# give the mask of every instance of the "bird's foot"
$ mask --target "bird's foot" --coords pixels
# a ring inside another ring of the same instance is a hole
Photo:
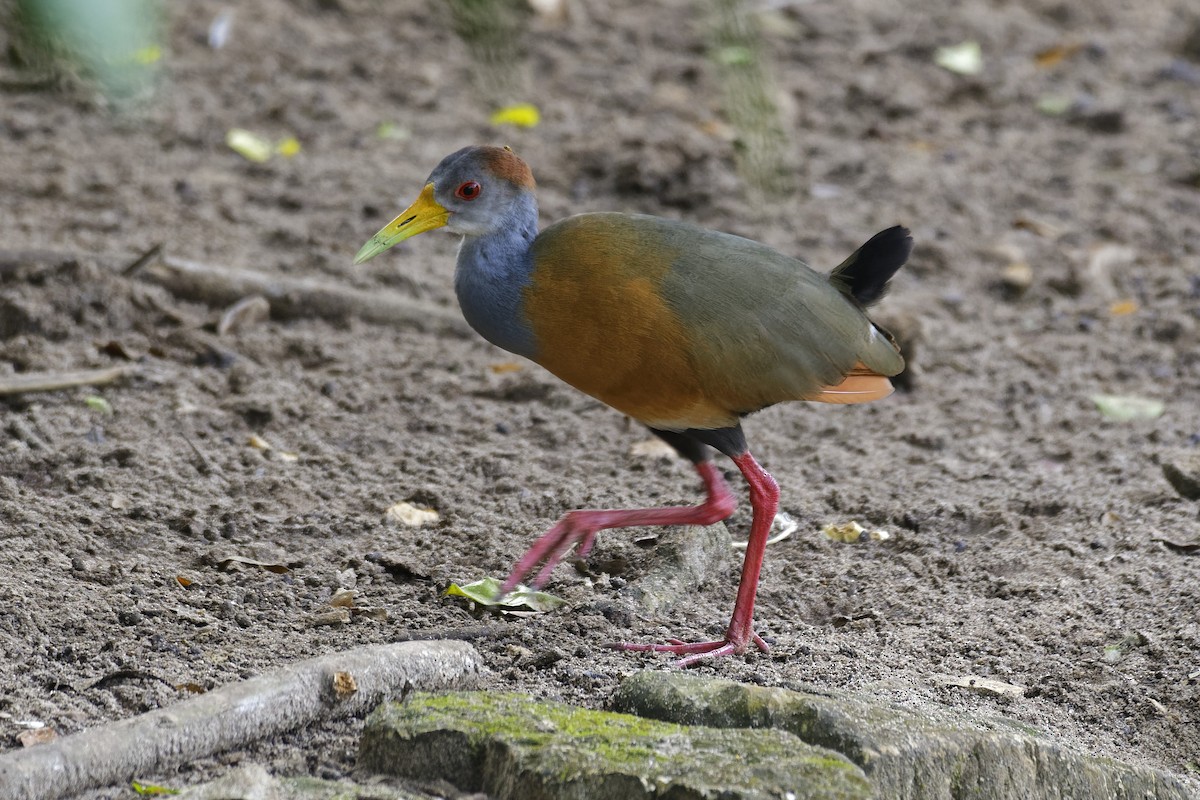
[[[618,650],[636,652],[663,652],[685,656],[675,662],[673,666],[680,668],[686,668],[705,660],[744,653],[752,641],[764,653],[769,653],[769,645],[756,633],[751,633],[748,641],[738,642],[729,637],[719,640],[704,642],[689,643],[676,639],[669,640],[668,644],[624,643],[612,643],[604,646]]]
[[[535,541],[518,562],[501,587],[501,595],[506,594],[518,585],[524,577],[540,564],[543,564],[531,584],[535,588],[542,585],[565,556],[576,546],[578,558],[584,558],[593,546],[596,533],[607,525],[612,512],[596,511],[572,511],[563,516],[553,527]]]

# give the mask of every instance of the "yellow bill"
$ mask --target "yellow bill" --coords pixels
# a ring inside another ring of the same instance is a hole
[[[450,212],[434,199],[434,185],[430,182],[424,188],[415,202],[372,237],[359,251],[354,260],[355,265],[368,261],[398,243],[423,232],[443,226],[447,223]]]

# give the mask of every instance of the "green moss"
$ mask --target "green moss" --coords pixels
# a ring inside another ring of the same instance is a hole
[[[430,763],[430,747],[436,752],[448,736],[460,735],[466,740],[462,752],[471,751],[470,759],[479,775],[496,771],[493,767],[483,770],[482,762],[504,761],[513,774],[533,776],[549,785],[565,786],[594,781],[635,781],[644,786],[742,786],[783,787],[832,784],[841,788],[822,797],[865,797],[868,793],[864,776],[852,763],[832,752],[809,747],[785,731],[763,729],[692,727],[624,714],[590,710],[557,703],[537,701],[523,694],[461,692],[440,694],[414,693],[403,703],[379,707],[368,722],[368,731],[392,733],[400,748],[381,760],[402,771],[407,763]],[[743,796],[770,796],[755,791]],[[461,760],[453,768],[464,769]]]

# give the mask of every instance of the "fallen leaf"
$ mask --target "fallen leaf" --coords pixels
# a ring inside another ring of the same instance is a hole
[[[845,543],[857,543],[867,541],[885,541],[891,538],[891,533],[878,529],[868,531],[856,521],[838,524],[832,523],[822,527],[822,533],[832,540]]]
[[[193,682],[187,682],[175,685],[176,691],[185,691],[192,694],[203,694],[208,690],[203,686]]]
[[[500,108],[491,115],[490,120],[492,125],[510,124],[523,128],[531,128],[537,126],[540,121],[540,111],[534,104],[522,103]]]
[[[344,700],[358,691],[357,683],[352,674],[345,671],[336,671],[332,677],[332,688],[335,695],[339,700]]]
[[[765,543],[766,546],[775,544],[788,538],[799,528],[799,524],[795,519],[785,512],[778,512],[772,522],[772,529],[778,528],[779,532],[769,537]],[[738,541],[731,541],[733,549],[744,550],[748,547],[748,542]]]
[[[1054,67],[1083,50],[1085,45],[1081,43],[1064,43],[1045,48],[1035,54],[1034,63],[1039,68],[1047,68]]]
[[[1126,316],[1137,312],[1139,306],[1137,302],[1131,299],[1126,299],[1112,303],[1109,308],[1110,315],[1115,316]]]
[[[135,780],[131,780],[131,787],[137,794],[144,795],[175,795],[180,793],[180,790],[170,788],[152,784],[145,784]]]
[[[966,41],[956,45],[941,47],[936,50],[934,56],[934,62],[939,66],[949,71],[964,75],[975,75],[982,71],[983,63],[982,49],[977,41]]]
[[[565,600],[553,595],[520,584],[502,598],[498,595],[502,582],[492,577],[488,577],[462,586],[453,583],[443,595],[462,597],[480,605],[505,611],[520,609],[527,609],[534,612],[543,612],[553,610],[565,604]]]
[[[109,415],[113,414],[113,409],[111,405],[105,398],[95,395],[91,395],[84,398],[84,402],[89,408],[102,414]]]
[[[411,138],[411,131],[407,128],[401,126],[394,122],[387,121],[379,123],[376,129],[376,137],[385,140],[403,141]]]
[[[351,614],[350,609],[342,607],[334,608],[314,614],[309,618],[308,623],[310,627],[333,626],[340,626],[348,623],[351,618]]]
[[[193,585],[193,581],[189,578],[185,576],[181,575],[177,575],[175,579],[179,585],[180,585],[184,588],[189,588]]]
[[[1061,116],[1070,111],[1074,104],[1074,99],[1071,95],[1052,93],[1040,95],[1035,103],[1035,107],[1038,112],[1047,116]]]
[[[330,598],[330,605],[334,607],[340,607],[353,608],[355,604],[356,591],[352,589],[340,589]]]
[[[981,676],[968,675],[964,676],[954,676],[934,673],[933,678],[938,682],[944,685],[965,688],[985,694],[997,696],[1024,696],[1027,687]]]
[[[1165,405],[1162,401],[1150,398],[1128,395],[1109,395],[1097,394],[1090,398],[1104,417],[1118,421],[1127,421],[1156,419],[1164,413]]]
[[[268,563],[249,558],[233,556],[220,560],[217,564],[218,568],[224,571],[236,568],[245,567],[255,567],[276,574],[285,574],[291,571],[291,567],[287,565],[275,563]]]
[[[520,371],[524,366],[518,362],[502,362],[500,363],[489,365],[489,370],[495,374],[505,374]]]
[[[1012,228],[1020,230],[1027,230],[1040,237],[1047,238],[1056,238],[1060,236],[1065,232],[1063,228],[1045,221],[1026,216],[1017,216],[1012,223]]]
[[[246,159],[256,163],[260,163],[268,161],[272,155],[273,149],[271,142],[262,136],[241,128],[232,128],[227,131],[226,138],[227,146]]]
[[[390,506],[385,513],[385,520],[394,521],[410,527],[417,527],[436,522],[441,518],[438,512],[431,509],[418,507],[403,501]]]
[[[26,748],[49,742],[57,738],[57,733],[53,728],[47,727],[37,728],[39,729],[26,730],[21,732],[16,735],[16,739],[21,746]]]
[[[636,458],[674,458],[678,455],[672,447],[660,438],[655,437],[634,443],[630,448],[629,454]]]
[[[274,152],[285,158],[290,158],[301,152],[302,148],[301,144],[298,139],[294,136],[289,135],[278,141],[274,147]]]

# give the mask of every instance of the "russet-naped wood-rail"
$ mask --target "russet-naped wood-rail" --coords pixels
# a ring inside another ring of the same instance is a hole
[[[883,295],[892,276],[907,260],[913,243],[906,228],[894,227],[879,233],[828,275],[754,241],[663,218],[621,213],[587,213],[565,219],[539,232],[534,178],[527,164],[507,148],[475,145],[450,154],[433,170],[416,201],[361,248],[354,263],[363,263],[401,241],[439,226],[463,236],[453,283],[468,323],[491,343],[532,360],[575,387],[640,422],[695,465],[708,496],[698,507],[571,511],[531,546],[502,585],[505,593],[537,568],[532,585],[541,585],[572,547],[585,557],[601,529],[647,525],[709,525],[728,518],[737,501],[712,459],[712,447],[731,458],[749,484],[752,523],[732,619],[723,640],[696,643],[618,644],[618,649],[668,652],[682,656],[677,666],[768,645],[753,631],[753,608],[767,538],[778,508],[779,486],[749,452],[740,422],[743,416],[785,400],[856,403],[887,397],[904,363],[894,339],[867,317],[864,309]]]

